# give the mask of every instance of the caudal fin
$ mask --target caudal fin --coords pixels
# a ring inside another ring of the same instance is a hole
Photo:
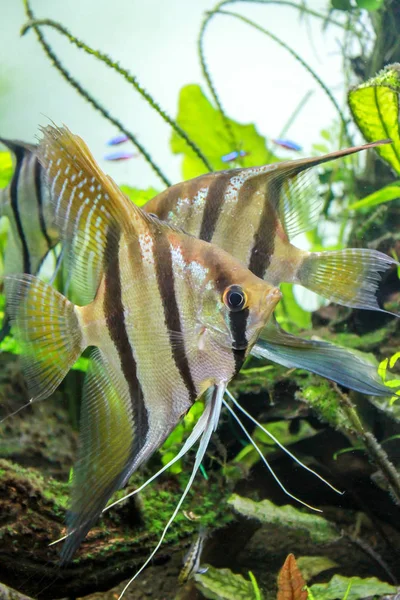
[[[296,279],[298,283],[319,294],[330,301],[346,306],[356,308],[385,311],[378,303],[377,297],[383,273],[394,265],[400,265],[396,260],[378,251],[369,249],[346,249],[338,251],[310,253],[303,261],[297,273]]]
[[[7,302],[7,310],[14,333],[17,339],[23,346],[22,358],[24,376],[27,382],[29,391],[34,401],[48,397],[55,390],[84,349],[81,331],[75,307],[71,302],[46,283],[31,275],[17,275],[5,277],[5,290]]]

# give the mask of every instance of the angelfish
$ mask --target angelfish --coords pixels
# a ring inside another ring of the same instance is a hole
[[[378,251],[367,249],[348,249],[332,252],[308,252],[298,248],[290,241],[297,235],[312,228],[319,217],[319,202],[312,176],[312,168],[328,161],[389,142],[385,140],[331,153],[323,156],[271,164],[259,167],[243,168],[206,174],[172,186],[148,202],[144,209],[198,237],[216,244],[236,257],[254,273],[275,285],[285,282],[300,284],[330,300],[346,306],[381,311],[377,301],[381,273],[398,263],[392,258]],[[286,332],[271,318],[251,353],[289,367],[305,368],[350,388],[368,394],[387,396],[387,390],[378,376],[374,365],[350,350],[325,342],[300,338]]]
[[[200,563],[207,531],[204,527],[201,527],[197,537],[190,547],[187,553],[184,555],[183,566],[179,574],[178,581],[181,586],[185,583],[197,573],[204,573],[208,570],[205,568],[201,568]]]
[[[37,152],[47,176],[57,225],[66,248],[67,265],[73,281],[78,281],[83,291],[89,281],[89,297],[95,288],[94,300],[83,306],[75,305],[48,284],[31,275],[10,276],[6,280],[6,294],[13,331],[23,345],[23,369],[33,401],[45,398],[55,390],[85,348],[95,346],[87,375],[82,400],[79,457],[73,472],[72,499],[67,521],[69,535],[62,550],[62,560],[68,561],[114,492],[125,484],[133,472],[157,450],[182,417],[203,393],[207,393],[206,407],[190,437],[191,444],[200,439],[190,485],[202,460],[212,433],[216,427],[227,384],[238,371],[282,295],[277,288],[258,278],[231,256],[216,246],[193,237],[145,213],[126,198],[114,182],[101,171],[84,142],[67,129],[47,126]]]
[[[54,248],[58,241],[58,233],[53,225],[53,216],[47,186],[41,165],[35,153],[36,147],[27,143],[0,138],[0,143],[6,146],[11,152],[14,158],[15,167],[11,181],[7,187],[0,190],[0,215],[5,217],[10,221],[10,226],[4,260],[4,275],[23,272],[33,274],[37,274],[47,254]],[[10,331],[6,318],[0,336],[0,340]]]

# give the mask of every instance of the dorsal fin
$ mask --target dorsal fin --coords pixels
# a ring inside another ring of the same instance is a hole
[[[55,224],[59,229],[61,238],[67,246],[67,272],[81,303],[87,303],[93,300],[100,282],[106,249],[108,236],[117,236],[121,230],[134,235],[144,224],[181,231],[145,213],[125,196],[111,177],[105,175],[96,162],[86,144],[79,136],[73,134],[65,127],[48,126],[42,129],[44,136],[38,147],[38,155],[47,175],[51,199],[55,214]]]
[[[391,143],[391,140],[383,140],[375,142],[348,148],[326,154],[318,157],[304,158],[274,165],[276,168],[268,173],[269,180],[275,180],[277,186],[280,191],[275,197],[271,199],[286,233],[290,241],[299,234],[311,229],[316,225],[322,206],[322,200],[317,192],[318,178],[316,171],[312,168],[327,162],[359,152],[363,150],[376,147],[383,144]]]
[[[92,301],[100,282],[106,249],[106,241],[109,236],[118,235],[121,229],[125,229],[140,215],[133,204],[129,202],[113,181],[103,173],[97,164],[84,141],[78,136],[73,134],[65,127],[59,128],[47,125],[43,130],[43,138],[38,147],[38,155],[47,175],[51,199],[54,209],[56,225],[67,248],[66,257],[66,266],[70,277],[73,281],[81,303],[86,303]]]

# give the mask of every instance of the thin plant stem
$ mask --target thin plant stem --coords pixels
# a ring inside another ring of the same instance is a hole
[[[313,90],[309,90],[300,101],[279,134],[279,138],[283,138],[286,134],[295,121],[301,111],[307,103],[310,98],[314,92]]]
[[[389,459],[385,451],[371,432],[366,431],[358,415],[355,407],[347,395],[342,392],[336,383],[332,382],[332,385],[340,400],[340,404],[349,421],[356,436],[362,443],[373,463],[379,468],[389,485],[397,504],[400,504],[400,475]]]
[[[215,13],[222,6],[226,3],[226,0],[221,1],[210,13],[206,14],[201,26],[198,38],[198,51],[202,72],[203,75],[206,81],[210,92],[213,98],[221,116],[226,130],[233,150],[239,151],[239,144],[237,140],[231,123],[224,109],[208,68],[204,51],[204,35],[209,22]]]
[[[262,27],[253,21],[239,14],[223,10],[225,11],[218,11],[218,14],[230,16],[235,18],[254,28],[269,37],[278,44],[289,52],[308,72],[314,79],[325,93],[335,108],[339,116],[348,141],[351,145],[351,138],[347,129],[347,121],[339,105],[329,89],[314,70],[302,59],[296,51],[271,32]]]
[[[225,111],[213,81],[205,58],[204,43],[205,34],[210,22],[222,7],[240,2],[247,4],[279,5],[286,6],[299,10],[302,13],[312,16],[321,20],[326,24],[332,24],[340,28],[347,30],[348,26],[330,17],[304,6],[290,0],[222,0],[210,11],[206,13],[201,25],[197,43],[199,56],[202,72],[210,92],[220,113],[224,123],[225,128],[231,141],[233,150],[238,150],[238,143],[229,119]]]
[[[56,29],[60,34],[65,36],[74,45],[88,54],[93,56],[124,77],[125,80],[132,85],[137,91],[147,102],[161,117],[187,144],[204,164],[209,172],[214,170],[206,157],[195,143],[173,118],[168,115],[160,106],[145,88],[140,84],[135,76],[108,55],[100,50],[93,49],[84,42],[75,36],[65,27],[62,24],[50,19],[36,19],[30,21],[23,26],[21,33],[23,36],[31,27],[47,26]]]
[[[42,34],[39,27],[33,26],[39,42],[47,56],[53,65],[73,88],[106,119],[110,122],[129,139],[143,156],[148,163],[164,184],[168,187],[172,184],[167,177],[153,160],[149,153],[137,139],[135,135],[126,128],[119,119],[114,117],[74,78],[62,64],[55,53]],[[29,0],[23,0],[26,14],[30,21],[34,21],[34,15],[30,7]]]

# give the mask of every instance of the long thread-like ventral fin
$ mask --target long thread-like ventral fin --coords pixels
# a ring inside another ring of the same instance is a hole
[[[396,260],[376,250],[364,249],[346,249],[338,251],[310,253],[304,260],[297,273],[297,282],[327,299],[342,305],[355,308],[386,311],[379,306],[377,298],[383,273],[394,265],[400,265]]]
[[[103,513],[109,510],[119,503],[124,502],[129,498],[141,492],[146,487],[185,455],[191,449],[203,432],[209,417],[209,412],[211,405],[208,405],[202,414],[186,441],[179,452],[165,465],[153,475],[149,478],[139,487],[105,507],[102,511]],[[73,531],[49,544],[50,547],[64,540],[74,534],[75,530],[71,530]]]
[[[5,289],[8,313],[10,317],[11,325],[17,338],[23,346],[22,359],[24,376],[27,382],[29,391],[34,401],[48,397],[59,385],[84,349],[80,327],[74,305],[48,284],[31,275],[6,276],[5,283]]]
[[[169,528],[175,519],[192,485],[198,470],[204,457],[212,434],[215,430],[218,422],[224,395],[226,388],[226,384],[224,383],[213,388],[212,397],[208,396],[208,404],[205,409],[206,419],[202,421],[203,430],[191,475],[175,509],[172,515],[166,525],[156,546],[148,558],[142,566],[129,581],[122,591],[118,599],[121,599],[132,582],[145,568],[150,562],[160,547]]]
[[[270,360],[289,368],[298,368],[310,371],[334,381],[347,388],[369,395],[388,396],[391,392],[382,382],[379,377],[376,366],[360,352],[341,347],[325,341],[317,340],[309,340],[287,333],[275,322],[270,322],[262,331],[258,340],[251,350],[251,354],[256,357]]]

